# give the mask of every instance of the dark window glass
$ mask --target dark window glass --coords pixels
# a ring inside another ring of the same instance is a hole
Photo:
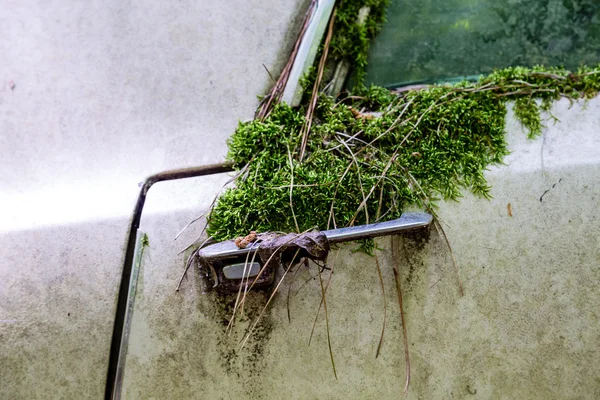
[[[562,66],[573,70],[583,64],[592,66],[600,63],[600,0],[392,0],[387,13],[387,21],[379,35],[373,42],[370,51],[366,82],[387,86],[398,86],[413,83],[427,83],[444,81],[490,73],[495,69],[511,66]]]

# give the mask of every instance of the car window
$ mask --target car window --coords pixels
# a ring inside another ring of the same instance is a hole
[[[393,0],[387,12],[387,21],[382,30],[371,46],[366,78],[366,83],[393,87],[417,83],[428,83],[466,78],[475,78],[481,74],[487,74],[496,69],[512,66],[563,66],[569,69],[575,69],[581,65],[596,65],[600,60],[600,1],[595,0],[415,0]]]

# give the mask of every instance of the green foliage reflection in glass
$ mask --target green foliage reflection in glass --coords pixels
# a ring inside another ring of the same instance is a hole
[[[494,70],[512,66],[554,65],[574,70],[583,65],[594,65],[600,62],[600,2],[596,0],[517,0],[509,1],[487,0],[393,0],[387,10],[387,21],[378,35],[371,43],[366,83],[388,86],[421,82],[438,82],[450,78],[476,76],[490,73]]]

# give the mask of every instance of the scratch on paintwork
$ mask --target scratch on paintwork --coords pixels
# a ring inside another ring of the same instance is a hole
[[[562,182],[562,178],[561,178],[555,183],[541,195],[539,201],[542,202],[543,202],[543,197],[551,190],[555,188],[558,184]]]

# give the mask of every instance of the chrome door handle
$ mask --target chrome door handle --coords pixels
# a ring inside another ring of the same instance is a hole
[[[238,290],[243,278],[251,278],[256,277],[261,267],[259,257],[253,257],[261,243],[253,242],[245,248],[239,248],[233,239],[204,247],[198,251],[198,256],[201,261],[201,267],[206,267],[204,277],[212,281],[212,285],[224,291]],[[400,218],[389,221],[371,224],[328,230],[322,232],[331,244],[390,235],[427,228],[432,223],[432,217],[429,213],[417,212],[403,213]],[[267,268],[254,283],[254,287],[269,286],[273,281],[276,268],[272,266]]]
[[[338,243],[348,241],[364,239],[395,234],[402,232],[428,227],[432,223],[432,218],[431,214],[420,212],[403,213],[400,218],[394,220],[383,222],[324,231],[323,232],[330,243]]]

